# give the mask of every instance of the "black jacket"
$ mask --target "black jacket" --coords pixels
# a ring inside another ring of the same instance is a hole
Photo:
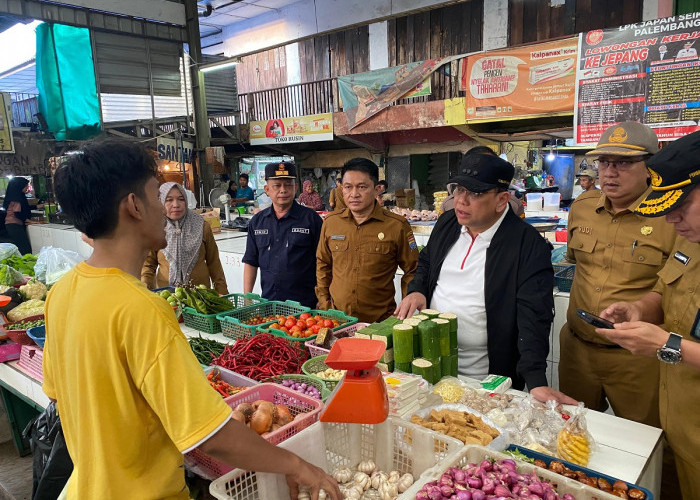
[[[546,374],[546,360],[549,350],[550,329],[554,314],[553,287],[553,272],[549,245],[537,231],[509,210],[492,240],[486,256],[485,283],[485,299],[487,318],[487,341],[490,373],[512,377],[514,388],[521,389],[527,384],[528,389],[547,385]],[[427,245],[420,253],[418,266],[413,279],[408,286],[408,293],[419,292],[425,295],[429,307],[445,257],[460,235],[461,227],[452,209],[438,219]]]

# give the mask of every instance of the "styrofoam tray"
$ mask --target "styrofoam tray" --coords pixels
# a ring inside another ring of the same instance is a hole
[[[442,474],[452,467],[463,467],[470,463],[479,463],[487,458],[496,460],[505,459],[513,459],[512,456],[477,445],[468,445],[463,447],[457,456],[447,459],[426,472],[403,494],[408,498],[414,499],[425,484],[439,479]],[[619,499],[619,497],[585,485],[577,481],[525,462],[515,459],[517,466],[517,472],[527,474],[534,470],[539,477],[553,484],[559,496],[569,493],[579,500],[612,500]]]
[[[384,422],[377,425],[317,422],[278,445],[295,453],[305,460],[330,473],[337,467],[345,466],[353,468],[362,460],[373,459],[379,469],[385,471],[398,470],[402,473],[412,473],[416,479],[423,473],[444,462],[454,460],[463,446],[461,441],[429,430],[395,417],[390,417]],[[219,500],[265,500],[289,498],[289,490],[284,476],[276,474],[249,472],[237,469],[210,483],[210,493]],[[412,500],[416,497],[404,493],[397,498],[403,500]]]
[[[484,423],[498,430],[500,435],[493,440],[487,447],[488,448],[501,451],[506,449],[510,443],[510,437],[508,431],[496,425],[492,420],[481,413],[461,404],[456,404],[443,404],[422,409],[414,414],[422,418],[427,419],[432,410],[440,411],[441,410],[454,410],[463,412],[467,412],[473,415],[480,417]],[[411,414],[407,417],[410,421]]]

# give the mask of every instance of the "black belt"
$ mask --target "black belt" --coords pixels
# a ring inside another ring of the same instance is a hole
[[[570,329],[571,333],[576,339],[585,344],[594,347],[604,349],[622,349],[621,345],[613,344],[602,344],[594,342],[584,339],[577,334],[572,330]]]

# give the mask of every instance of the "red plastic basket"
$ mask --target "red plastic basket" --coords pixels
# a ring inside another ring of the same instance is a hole
[[[274,383],[262,383],[225,399],[226,403],[233,409],[240,403],[251,403],[260,399],[287,406],[294,417],[302,413],[306,413],[305,417],[297,418],[275,431],[262,436],[266,440],[275,445],[280,443],[316,422],[323,404],[322,402],[313,398]],[[219,477],[233,470],[233,468],[196,449],[186,454],[189,459],[211,478]]]
[[[333,332],[333,336],[340,336],[340,334],[346,334],[346,336],[353,337],[356,331],[369,325],[369,323],[357,323],[341,328]],[[310,357],[314,357],[324,355],[328,355],[331,350],[319,347],[314,344],[314,340],[310,340],[304,343],[309,351]]]
[[[19,366],[39,381],[43,381],[43,370],[42,366],[43,350],[35,346],[22,345],[19,361]]]
[[[7,323],[0,325],[0,332],[5,335],[14,342],[23,345],[34,346],[37,344],[26,334],[26,329],[22,330],[13,330],[12,328],[13,324],[28,321],[35,321],[40,319],[44,319],[44,314],[29,317],[17,322]]]

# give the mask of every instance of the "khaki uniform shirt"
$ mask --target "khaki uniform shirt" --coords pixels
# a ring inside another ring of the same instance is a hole
[[[334,189],[330,191],[329,198],[329,205],[331,205],[331,211],[339,211],[345,209],[347,206],[344,201],[344,199],[342,191],[342,187],[339,185]]]
[[[403,270],[402,293],[405,297],[407,285],[411,280],[417,267],[418,251],[414,236],[408,222],[404,217],[391,213],[375,203],[375,209],[367,220],[359,225],[355,222],[349,209],[330,214],[323,223],[317,253],[317,282],[316,293],[321,309],[337,309],[356,317],[362,322],[370,323],[384,319],[392,314],[396,306],[394,298],[395,290],[393,281],[398,265]]]
[[[675,453],[685,460],[697,464],[700,460],[700,371],[683,363],[672,365],[660,361],[660,414],[662,426]],[[678,237],[677,243],[665,266],[658,274],[659,280],[654,290],[662,295],[662,306],[664,313],[664,330],[682,335],[685,340],[700,341],[700,244],[690,242],[684,238]]]
[[[214,288],[219,294],[228,294],[227,285],[219,255],[218,248],[210,225],[205,222],[202,240],[197,261],[190,275],[191,282],[195,285],[203,285]],[[162,251],[155,252],[151,251],[147,256],[141,274],[141,281],[151,289],[170,286],[169,279],[169,264]]]
[[[595,333],[595,328],[580,319],[576,313],[578,308],[597,315],[615,301],[635,301],[653,289],[657,279],[657,273],[663,266],[671,253],[676,236],[673,226],[665,222],[664,218],[645,218],[627,209],[615,214],[605,195],[598,190],[581,194],[572,204],[568,222],[568,259],[577,262],[567,314],[567,326],[582,339],[600,344],[613,344],[605,338]]]

